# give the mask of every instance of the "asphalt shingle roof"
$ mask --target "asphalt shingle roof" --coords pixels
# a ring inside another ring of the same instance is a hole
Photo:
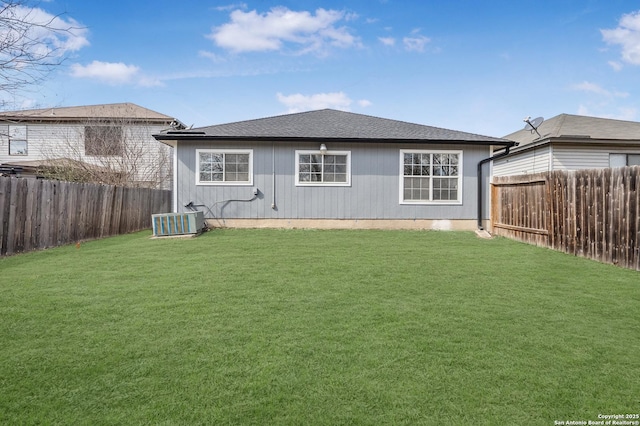
[[[170,132],[161,139],[169,139],[171,134],[180,140],[180,135],[188,136],[190,132],[193,136],[199,133],[200,138],[218,138],[275,139],[279,138],[300,139],[381,140],[400,141],[404,140],[417,141],[473,142],[488,144],[509,144],[507,140],[503,139],[394,120],[329,109],[319,110],[230,123],[198,128],[188,132]]]
[[[104,119],[125,118],[139,120],[162,121],[173,121],[172,117],[157,112],[137,105],[132,103],[115,103],[113,104],[106,104],[83,106],[61,107],[0,112],[0,120],[15,120],[26,121],[30,120],[39,121],[61,121],[85,119]]]
[[[551,138],[560,138],[565,137],[577,139],[640,141],[640,123],[636,122],[602,118],[584,116],[567,114],[561,114],[543,122],[538,128],[538,132],[540,136],[533,131],[523,129],[505,136],[505,138],[518,142],[521,146],[540,140],[547,140]]]

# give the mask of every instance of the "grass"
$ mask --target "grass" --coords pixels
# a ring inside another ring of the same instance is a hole
[[[598,420],[598,414],[639,413],[640,405],[640,275],[634,272],[502,239],[479,240],[472,233],[396,231],[217,230],[193,239],[151,240],[146,232],[0,259],[0,423],[5,424],[424,424],[497,424],[548,425],[567,420]]]

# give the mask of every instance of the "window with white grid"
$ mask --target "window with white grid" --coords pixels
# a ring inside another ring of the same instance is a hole
[[[296,185],[301,186],[350,186],[350,152],[346,151],[328,151],[324,152],[318,151],[296,151]]]
[[[252,185],[253,178],[252,165],[252,150],[227,150],[201,149],[196,151],[197,170],[196,175],[196,184],[209,185]]]
[[[462,151],[455,151],[400,150],[401,169],[400,190],[400,202],[404,204],[427,204],[431,203],[452,204],[459,204],[462,199],[461,175],[462,165]]]

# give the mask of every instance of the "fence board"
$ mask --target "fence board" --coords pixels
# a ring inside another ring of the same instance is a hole
[[[170,212],[171,206],[171,191],[162,190],[118,187],[94,184],[86,184],[8,177],[0,177],[0,256],[40,249],[66,244],[141,230],[151,228],[151,214]]]
[[[640,166],[626,168],[548,172],[530,176],[494,177],[492,181],[491,229],[494,234],[552,248],[563,252],[633,269],[640,271]]]
[[[7,179],[0,179],[0,255],[4,255],[4,251],[7,244],[8,233],[9,215],[9,211],[10,189],[11,181]]]

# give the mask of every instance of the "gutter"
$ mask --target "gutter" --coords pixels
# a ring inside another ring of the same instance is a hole
[[[482,177],[482,166],[486,163],[509,155],[511,147],[518,144],[514,142],[513,143],[505,147],[505,151],[498,154],[482,160],[478,163],[477,172],[477,183],[478,181],[477,190],[477,224],[478,230],[484,230],[482,223],[483,194],[482,193],[483,182]]]
[[[368,138],[364,137],[360,138],[349,138],[314,136],[225,136],[211,135],[201,131],[169,131],[165,133],[151,135],[157,140],[161,142],[166,141],[181,140],[192,141],[197,140],[201,141],[248,142],[279,143],[304,142],[327,143],[377,143],[400,144],[450,144],[499,145],[503,141],[495,140],[462,140],[452,139],[448,140],[436,139],[409,139],[387,138]]]

